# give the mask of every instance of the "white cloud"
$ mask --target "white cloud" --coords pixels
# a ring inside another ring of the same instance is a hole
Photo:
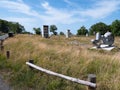
[[[45,2],[41,4],[42,6],[45,10],[46,11],[41,14],[34,10],[31,9],[33,8],[23,2],[23,0],[12,1],[8,0],[3,0],[1,1],[0,2],[0,7],[8,9],[10,12],[15,12],[20,13],[31,16],[34,16],[34,18],[38,18],[45,24],[51,24],[49,23],[55,24],[59,23],[64,24],[70,24],[76,22],[83,21],[83,19],[79,19],[75,17],[74,18],[74,13],[66,10],[60,9],[62,10],[53,7],[48,4],[50,3],[46,2]]]
[[[66,2],[68,6],[74,8],[72,7],[77,8],[81,8],[79,4],[74,2],[75,1],[70,0],[72,1],[68,0],[64,0],[65,4]]]
[[[32,28],[35,27],[39,27],[39,23],[37,19],[33,18],[29,18],[23,17],[24,18],[18,17],[4,17],[6,18],[1,18],[8,21],[17,22],[18,22],[22,25],[25,26],[26,30],[32,32],[33,32]]]
[[[72,11],[66,10],[68,9],[63,10],[55,8],[49,5],[49,3],[47,2],[42,3],[42,5],[45,10],[45,16],[44,21],[47,22],[51,23],[54,22],[58,23],[69,24],[77,22],[83,22],[87,19],[85,19],[86,17],[89,18],[97,19],[106,17],[107,16],[118,10],[120,6],[120,1],[116,0],[104,0],[98,1],[94,0],[95,3],[92,6],[91,4],[91,8],[89,8],[85,9],[80,7],[80,9],[76,8],[76,10]],[[63,1],[70,5],[73,5],[74,6],[78,4],[72,2],[69,0],[65,0]]]
[[[85,10],[80,12],[81,15],[91,17],[96,19],[97,18],[103,18],[109,15],[115,11],[117,11],[120,7],[120,1],[118,0],[101,0],[103,1],[98,1],[97,3],[92,6],[92,8],[88,9]]]
[[[2,0],[1,2],[0,0],[0,7],[6,8],[7,9],[12,12],[22,13],[27,15],[31,15],[34,16],[39,14],[35,11],[31,9],[31,7],[26,4],[21,0],[15,1],[6,0]]]
[[[28,23],[28,22],[31,23],[36,21],[36,19],[31,18],[27,18],[15,17],[6,17],[8,18],[3,18],[9,21],[18,22],[18,20],[21,24],[21,22]]]
[[[38,12],[32,7],[25,3],[24,4],[24,0],[15,0],[17,1],[9,0],[0,0],[0,7],[3,8],[7,9],[8,11],[12,13],[16,13],[16,12],[21,14],[22,18],[20,17],[4,17],[8,20],[20,22],[21,24],[32,27],[34,22],[34,25],[40,22],[41,26],[43,24],[71,24],[83,22],[87,19],[90,18],[96,19],[101,18],[103,18],[118,10],[120,6],[120,1],[118,0],[93,0],[96,2],[92,5],[88,7],[90,8],[82,8],[79,6],[75,6],[78,5],[78,4],[69,0],[64,0],[64,2],[65,2],[71,6],[72,6],[76,9],[70,11],[70,9],[66,8],[57,8],[50,5],[49,2],[45,2],[41,3],[42,9],[44,9],[44,11],[40,13]],[[23,14],[25,15],[24,17],[22,16]],[[41,11],[41,8],[40,9]],[[32,19],[33,18],[35,19]]]
[[[68,0],[64,0],[64,2],[65,2],[69,5],[76,5],[76,4]]]
[[[44,21],[50,23],[56,23],[69,24],[77,22],[80,22],[84,20],[84,19],[79,20],[81,19],[78,18],[73,16],[75,15],[73,11],[71,11],[60,9],[55,8],[51,6],[50,6],[48,2],[43,2],[45,3],[42,3],[43,8],[46,10],[45,13],[46,17],[45,15]]]

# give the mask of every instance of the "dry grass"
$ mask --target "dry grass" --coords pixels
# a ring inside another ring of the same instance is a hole
[[[86,90],[86,87],[81,85],[52,76],[47,75],[43,73],[36,71],[30,71],[26,65],[25,66],[25,62],[31,59],[35,60],[35,64],[44,68],[60,73],[74,77],[86,80],[87,79],[87,75],[92,73],[97,75],[97,83],[98,85],[97,90],[120,90],[120,67],[119,69],[120,63],[120,59],[119,55],[120,53],[118,49],[114,50],[111,52],[100,50],[90,50],[89,48],[93,47],[90,41],[90,40],[95,37],[83,37],[85,36],[79,37],[74,37],[67,39],[65,37],[59,36],[52,37],[48,39],[42,38],[40,37],[42,36],[32,35],[16,35],[15,37],[7,39],[4,43],[5,49],[6,50],[10,50],[11,54],[9,61],[3,63],[4,66],[0,69],[5,71],[3,72],[4,76],[7,73],[6,77],[9,76],[7,79],[13,87],[16,90],[27,90],[25,89],[34,90]],[[119,44],[120,39],[118,36],[115,41],[115,45],[120,46],[120,42]],[[79,42],[79,44],[73,43],[70,42]],[[5,51],[3,55],[4,58],[5,53]],[[11,77],[9,75],[12,73]],[[17,88],[21,87],[21,89]]]

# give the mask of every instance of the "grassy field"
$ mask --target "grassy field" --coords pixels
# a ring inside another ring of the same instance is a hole
[[[111,51],[110,52],[101,50],[91,50],[92,45],[90,41],[90,40],[94,38],[95,37],[83,37],[85,36],[78,37],[74,37],[67,39],[65,37],[61,36],[52,36],[51,38],[47,39],[40,37],[42,36],[32,35],[16,35],[16,36],[12,38],[8,38],[4,43],[4,52],[0,51],[0,73],[3,75],[6,82],[10,84],[14,90],[87,90],[87,87],[73,82],[62,79],[61,78],[49,75],[46,74],[36,70],[30,70],[28,66],[24,62],[31,60],[29,59],[34,59],[35,64],[49,70],[66,75],[84,80],[87,80],[88,74],[96,74],[97,78],[97,90],[120,90],[120,52],[118,48]],[[119,47],[120,45],[120,38],[116,37],[115,41],[115,45]],[[7,59],[5,54],[7,50],[9,50],[11,55],[9,60]]]

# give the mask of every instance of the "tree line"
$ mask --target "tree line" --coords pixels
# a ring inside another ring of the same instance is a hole
[[[93,35],[97,32],[101,32],[99,33],[103,34],[108,31],[109,31],[113,33],[113,35],[118,36],[120,36],[120,20],[115,20],[109,25],[108,25],[102,22],[97,22],[99,23],[94,24],[88,29],[87,30],[85,26],[81,26],[77,31],[76,35],[87,35],[85,34]],[[0,19],[0,33],[6,33],[10,32],[17,33],[29,33],[31,32],[27,32],[24,27],[25,26],[23,26],[17,22],[11,22],[4,20]],[[54,35],[58,35],[57,30],[58,29],[56,25],[50,25],[50,32],[54,33],[52,34]],[[40,27],[36,28],[34,27],[33,29],[35,33],[36,34],[42,35],[41,34],[41,29]],[[64,32],[60,32],[59,35],[65,35]]]
[[[54,33],[52,34],[54,35],[58,35],[57,30],[57,26],[55,25],[50,25],[50,32]],[[37,27],[39,28],[35,28],[35,26],[33,29],[35,33],[36,34],[42,35],[41,34],[41,28]]]
[[[109,25],[108,25],[102,22],[97,22],[99,23],[94,24],[88,29],[87,30],[85,26],[81,26],[77,31],[77,34],[75,34],[79,36],[80,35],[87,35],[85,34],[93,35],[98,32],[100,32],[102,34],[106,33],[108,31],[112,32],[112,34],[116,36],[120,36],[120,20],[115,20]],[[57,31],[56,33],[57,30],[57,26],[55,25],[50,25],[50,32],[54,33],[53,34],[53,35],[57,35]],[[40,32],[41,32],[41,29],[40,28],[36,28],[35,32],[36,32],[37,35],[38,30]],[[60,32],[59,35],[65,35],[64,32]],[[42,34],[40,33],[38,33],[38,34]]]
[[[4,20],[0,19],[0,33],[7,33],[11,32],[16,33],[25,33],[26,32],[24,26],[23,26],[17,22],[11,22]]]
[[[7,33],[11,32],[17,34],[30,34],[30,32],[26,31],[23,25],[22,25],[17,22],[11,22],[4,20],[0,19],[0,34],[5,33]],[[50,32],[51,32],[55,35],[57,35],[57,31],[56,33],[57,28],[56,25],[50,25]],[[36,34],[42,35],[41,34],[41,28],[40,27],[36,28],[34,26],[33,30],[35,33]]]
[[[100,32],[102,34],[106,33],[108,31],[112,32],[112,34],[116,36],[120,36],[120,20],[115,20],[109,25],[108,25],[102,22],[97,23],[91,26],[89,30],[84,27],[86,26],[79,27],[81,28],[77,30],[77,35],[86,35],[86,33],[91,34],[89,35],[93,35],[97,32]]]

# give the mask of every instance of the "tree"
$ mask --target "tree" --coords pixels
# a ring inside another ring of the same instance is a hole
[[[111,27],[111,29],[112,33],[116,36],[120,36],[120,20],[116,20],[114,21],[113,21],[110,27]]]
[[[91,26],[89,32],[90,30],[90,34],[93,35],[95,31],[96,32],[101,32],[99,33],[103,34],[109,30],[110,30],[109,26],[104,23],[100,22],[98,23],[97,23]]]
[[[25,30],[24,26],[23,26],[18,23],[15,24],[16,28],[16,33],[20,33],[25,32]]]
[[[56,33],[57,28],[56,25],[50,25],[50,32],[51,32],[55,35],[57,35],[57,31]]]
[[[39,28],[33,28],[33,29],[35,33],[36,34],[41,35],[41,29]]]
[[[60,32],[60,35],[65,35],[64,32]]]
[[[1,20],[1,21],[0,25],[1,23],[0,27],[0,31],[4,33],[8,33],[9,31],[8,22],[3,20]]]
[[[9,22],[5,20],[1,20],[0,18],[0,31],[3,33],[7,33],[12,31],[14,33],[20,33],[25,32],[25,30],[24,26],[23,26],[17,22]]]
[[[77,30],[77,35],[85,35],[89,32],[88,31],[83,25],[81,28]]]

